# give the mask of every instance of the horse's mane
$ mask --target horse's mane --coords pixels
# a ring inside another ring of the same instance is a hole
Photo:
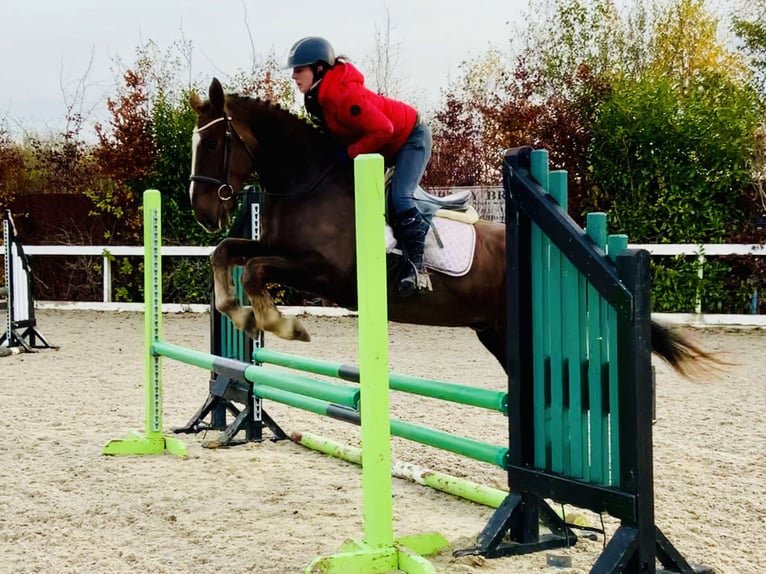
[[[293,141],[296,146],[304,145],[314,149],[325,149],[331,141],[328,135],[315,125],[306,117],[299,116],[281,105],[270,100],[233,93],[226,95],[226,104],[231,114],[236,114],[236,110],[244,110],[247,116],[257,116],[258,121],[278,128],[288,140]]]
[[[304,118],[297,115],[277,104],[265,99],[249,97],[237,94],[226,94],[225,104],[228,115],[235,121],[241,121],[247,125],[258,142],[258,157],[255,167],[264,186],[276,194],[293,195],[298,190],[312,190],[330,171],[348,173],[349,169],[336,163],[335,156],[337,145],[327,134]]]

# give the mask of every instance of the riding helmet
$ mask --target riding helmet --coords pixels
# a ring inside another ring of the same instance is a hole
[[[300,66],[312,65],[318,62],[326,62],[330,67],[334,65],[336,59],[334,50],[332,46],[326,39],[314,36],[299,39],[292,47],[289,53],[286,68],[292,68]]]

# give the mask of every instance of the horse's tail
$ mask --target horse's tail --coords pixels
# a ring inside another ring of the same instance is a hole
[[[714,354],[705,350],[698,345],[692,342],[680,332],[671,329],[652,320],[651,325],[651,339],[652,351],[664,359],[679,373],[688,378],[699,378],[709,370],[720,371],[722,366],[731,364],[721,359]]]

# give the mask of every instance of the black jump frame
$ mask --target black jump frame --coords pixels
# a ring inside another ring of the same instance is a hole
[[[626,250],[619,254],[614,265],[530,174],[531,146],[509,150],[503,162],[503,181],[506,197],[508,309],[508,332],[516,334],[507,341],[508,363],[510,462],[508,473],[509,494],[478,538],[477,552],[489,557],[513,555],[570,545],[576,539],[569,528],[543,499],[548,499],[616,517],[622,523],[592,568],[592,574],[675,572],[689,574],[705,570],[692,568],[656,526],[654,512],[652,435],[653,393],[651,358],[649,253],[645,250]],[[540,228],[618,313],[618,351],[620,386],[620,486],[612,488],[534,467],[532,344],[532,301],[530,248],[532,223]],[[550,530],[550,534],[540,534],[540,521]],[[658,561],[665,570],[657,570]]]
[[[15,348],[33,353],[36,349],[57,348],[50,344],[38,329],[35,312],[32,268],[21,241],[17,234],[10,210],[5,210],[2,219],[2,232],[4,260],[5,285],[4,289],[7,305],[6,327],[4,333],[0,338],[0,347],[7,349]]]

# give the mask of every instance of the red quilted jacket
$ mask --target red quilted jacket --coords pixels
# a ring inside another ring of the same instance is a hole
[[[394,158],[411,133],[417,118],[417,111],[407,104],[372,92],[364,86],[364,78],[361,72],[348,62],[338,62],[326,72],[319,87],[318,99],[326,127],[336,139],[348,146],[348,153],[351,158],[363,153],[379,153],[388,159]]]

